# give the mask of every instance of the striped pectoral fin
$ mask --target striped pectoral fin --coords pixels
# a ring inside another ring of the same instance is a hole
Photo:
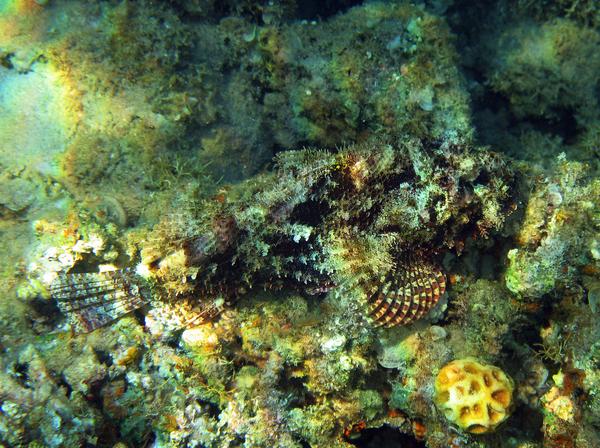
[[[390,328],[397,325],[401,321],[408,311],[408,305],[405,300],[404,292],[403,288],[398,288],[394,294],[394,298],[393,307],[386,317],[386,318],[382,323],[385,327]]]
[[[434,265],[423,262],[419,264],[415,263],[404,265],[399,265],[397,269],[376,281],[365,291],[367,295],[369,317],[376,326],[384,326],[388,328],[398,325],[408,325],[424,317],[436,304],[445,291],[446,285],[445,277],[442,271]]]
[[[375,326],[382,326],[387,324],[394,316],[398,312],[400,304],[394,300],[389,296],[387,297],[383,297],[377,301],[377,308],[371,312],[370,316]]]
[[[90,332],[107,324],[149,303],[150,295],[143,287],[143,280],[130,270],[123,270],[98,273],[85,273],[65,274],[58,277],[53,283],[50,291],[60,310],[69,320],[75,332],[82,333]]]
[[[444,274],[440,271],[439,270],[435,273],[436,277],[436,282],[438,287],[439,288],[433,292],[438,296],[438,299],[440,297],[445,293],[446,289],[446,278]]]
[[[435,278],[430,266],[427,266],[423,268],[419,267],[418,269],[418,287],[415,291],[415,298],[419,303],[419,309],[415,317],[415,321],[421,319],[426,313],[430,311],[433,306],[434,299],[433,294],[432,280]]]

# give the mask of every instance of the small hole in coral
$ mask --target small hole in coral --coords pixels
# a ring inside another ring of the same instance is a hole
[[[13,377],[17,380],[19,384],[25,387],[29,387],[28,384],[29,381],[28,366],[26,363],[16,363],[13,368],[14,373]]]
[[[475,434],[482,434],[488,431],[486,427],[481,425],[475,424],[476,425],[472,425],[467,428],[468,431]]]
[[[72,391],[72,387],[71,386],[67,381],[64,375],[62,375],[56,379],[56,383],[58,387],[60,387],[64,388],[66,396],[69,397]]]
[[[505,407],[507,407],[510,403],[510,395],[508,391],[506,390],[498,390],[492,393],[492,398],[500,403]]]
[[[467,406],[460,408],[460,416],[461,418],[466,416],[470,414],[470,408]]]
[[[464,371],[470,374],[476,374],[478,370],[474,365],[470,364],[465,364],[463,368]]]
[[[95,349],[94,351],[99,361],[100,362],[104,364],[108,367],[112,366],[113,364],[113,360],[111,356],[108,352],[99,349]]]
[[[492,379],[488,373],[485,373],[483,376],[484,383],[486,387],[490,387],[492,383]]]
[[[503,415],[502,413],[496,411],[489,405],[488,404],[487,409],[489,418],[491,422],[495,424],[496,423],[500,421]]]
[[[470,384],[469,394],[471,395],[475,394],[480,391],[481,386],[480,385],[478,381],[473,380]]]

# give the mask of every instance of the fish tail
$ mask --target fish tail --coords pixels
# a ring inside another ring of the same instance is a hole
[[[87,333],[106,325],[115,320],[149,303],[150,295],[144,288],[143,281],[139,276],[129,269],[98,273],[77,273],[60,275],[52,284],[50,290],[52,296],[57,302],[58,308],[69,320],[74,331],[80,333]]]

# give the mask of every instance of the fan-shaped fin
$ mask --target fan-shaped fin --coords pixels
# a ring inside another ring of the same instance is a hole
[[[81,333],[87,333],[108,324],[122,316],[142,307],[150,301],[150,294],[143,287],[143,279],[130,270],[124,270],[96,273],[85,273],[63,274],[54,281],[50,289],[51,295],[56,301],[61,312],[67,316],[73,326],[74,331]]]

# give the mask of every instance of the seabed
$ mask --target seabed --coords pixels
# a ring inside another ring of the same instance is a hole
[[[0,0],[0,447],[243,448],[599,448],[600,441],[600,8],[596,0],[251,1],[241,0]]]

